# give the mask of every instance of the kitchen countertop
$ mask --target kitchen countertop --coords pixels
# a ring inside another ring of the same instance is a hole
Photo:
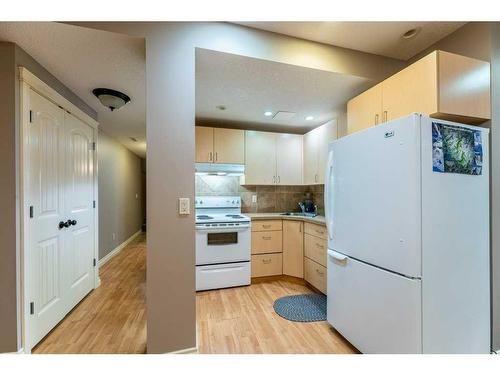
[[[268,220],[273,219],[292,220],[308,222],[321,225],[326,225],[325,217],[319,215],[315,217],[291,216],[283,215],[279,213],[245,213],[243,214],[249,217],[253,220]]]

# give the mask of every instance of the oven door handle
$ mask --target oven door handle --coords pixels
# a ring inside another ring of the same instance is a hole
[[[198,231],[210,233],[218,233],[237,232],[241,232],[246,231],[250,229],[250,225],[246,226],[228,227],[212,227],[196,226],[196,230]]]

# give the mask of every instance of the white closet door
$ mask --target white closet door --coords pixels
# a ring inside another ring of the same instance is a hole
[[[298,185],[302,184],[302,165],[303,167],[302,149],[303,143],[301,135],[289,134],[278,134],[276,140],[276,149],[277,173],[276,182],[281,185]]]
[[[72,225],[64,231],[67,235],[65,253],[68,259],[67,275],[68,289],[68,303],[71,310],[83,297],[91,291],[94,285],[94,268],[93,264],[94,254],[94,224],[93,201],[93,181],[94,175],[93,160],[94,152],[92,148],[93,136],[93,129],[75,117],[70,114],[65,114],[65,126],[67,134],[66,151],[67,156],[66,171],[66,192],[65,196],[66,216]]]
[[[26,207],[28,216],[32,210],[32,215],[29,219],[29,234],[25,248],[27,276],[27,288],[28,292],[25,299],[25,308],[31,315],[28,323],[30,327],[28,345],[31,347],[50,331],[64,316],[66,312],[64,278],[65,260],[63,254],[65,247],[65,229],[59,229],[59,223],[66,220],[65,213],[65,181],[64,170],[66,158],[65,145],[64,111],[32,90],[29,95],[32,121],[28,126],[29,147],[27,156],[29,167],[25,174],[28,181],[28,186],[27,198],[32,208]]]

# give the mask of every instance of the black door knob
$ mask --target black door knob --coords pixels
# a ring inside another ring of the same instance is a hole
[[[60,221],[58,227],[59,225],[59,229],[61,229],[66,228],[70,226],[71,225],[67,222]]]
[[[76,226],[77,222],[76,220],[68,220],[68,222],[69,224],[74,226],[75,224]]]

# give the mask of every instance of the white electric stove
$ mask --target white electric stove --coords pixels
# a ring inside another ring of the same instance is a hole
[[[239,196],[199,196],[195,198],[196,220],[196,287],[197,291],[246,285],[250,285],[251,229],[250,218],[241,214],[241,200]]]

